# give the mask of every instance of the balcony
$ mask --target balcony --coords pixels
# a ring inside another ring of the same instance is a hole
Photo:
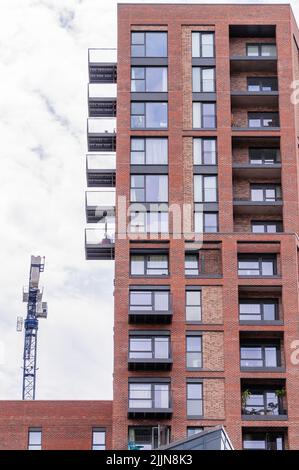
[[[98,152],[105,152],[110,151],[114,152],[116,149],[116,118],[113,117],[109,118],[102,118],[89,118],[87,122],[88,149],[89,152],[95,151]]]
[[[136,290],[132,288],[130,292],[129,319],[129,323],[141,324],[139,323],[148,324],[167,324],[171,323],[173,311],[172,308],[172,297],[169,291],[165,290],[146,290],[141,287]]]
[[[172,357],[169,333],[163,335],[164,330],[161,331],[151,335],[149,329],[142,332],[134,331],[130,332],[129,344],[128,367],[129,371],[151,371],[155,370],[166,371],[171,370],[172,366]]]
[[[278,107],[278,99],[279,95],[278,91],[259,91],[254,92],[248,91],[232,91],[231,94],[231,102],[232,106],[237,107],[249,107],[254,106],[257,104],[261,106],[270,107]]]
[[[100,189],[97,191],[86,191],[86,217],[88,223],[95,223],[101,221],[105,216],[111,217],[115,217],[115,209],[116,199],[115,190]]]
[[[116,117],[116,84],[109,84],[97,83],[95,84],[89,84],[88,89],[88,95],[89,117]]]
[[[250,371],[267,373],[268,372],[284,372],[286,367],[283,367],[283,340],[281,332],[246,332],[242,331],[240,334],[240,365],[241,371],[248,372]],[[264,303],[259,307],[266,307],[266,313],[268,307],[272,305],[268,303]]]
[[[86,159],[86,163],[87,185],[90,187],[115,187],[116,177],[116,153],[112,152],[108,153],[102,152],[97,154],[93,153],[87,154]]]
[[[117,79],[117,49],[89,49],[89,79],[90,83],[116,83]]]
[[[135,379],[129,383],[129,395],[128,418],[131,419],[169,419],[172,415],[172,403],[170,387],[170,383],[162,379],[158,379],[154,382],[149,382],[149,379]]]
[[[280,125],[279,114],[276,106],[273,106],[273,109],[266,112],[262,111],[262,107],[259,102],[259,104],[254,106],[256,111],[250,111],[241,107],[232,107],[232,131],[251,131],[255,132],[264,133],[276,132],[280,130]]]
[[[263,179],[264,178],[268,179],[275,178],[279,178],[281,174],[281,167],[282,169],[281,163],[277,163],[269,164],[266,163],[256,164],[248,162],[249,163],[233,163],[233,175],[240,178],[259,178]]]

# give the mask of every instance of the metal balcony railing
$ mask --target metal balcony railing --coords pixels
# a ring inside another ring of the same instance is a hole
[[[86,215],[88,223],[95,223],[101,221],[105,216],[114,217],[115,213],[116,195],[114,190],[100,189],[97,191],[86,191]]]
[[[87,260],[110,260],[114,259],[115,235],[115,224],[111,223],[107,224],[98,224],[102,226],[94,229],[85,229],[85,251]]]
[[[87,183],[89,187],[115,187],[116,169],[116,152],[102,152],[100,153],[91,153],[86,155],[86,165]]]

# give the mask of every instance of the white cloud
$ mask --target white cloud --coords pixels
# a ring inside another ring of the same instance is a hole
[[[21,289],[28,279],[30,254],[46,255],[46,268],[42,279],[45,286],[45,298],[49,305],[49,319],[40,322],[38,356],[38,398],[58,398],[105,399],[112,397],[112,340],[113,304],[112,300],[113,266],[112,262],[87,262],[84,258],[84,228],[85,224],[84,203],[87,100],[87,47],[116,47],[116,0],[2,0],[0,20],[0,73],[2,87],[0,105],[1,164],[0,179],[1,198],[0,211],[2,229],[0,235],[1,256],[0,281],[1,288],[0,309],[1,352],[0,375],[0,399],[21,398],[21,389],[23,336],[15,331],[16,316],[25,314],[25,305],[21,303]],[[291,2],[298,14],[297,2]]]

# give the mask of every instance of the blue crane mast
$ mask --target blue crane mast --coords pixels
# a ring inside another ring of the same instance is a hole
[[[30,272],[28,289],[24,289],[23,294],[23,302],[27,302],[27,315],[24,324],[24,342],[23,365],[23,377],[22,400],[34,400],[35,398],[36,387],[37,355],[37,338],[39,318],[47,318],[47,302],[42,302],[43,290],[39,285],[40,273],[44,271],[45,258],[40,256],[31,256]],[[21,332],[22,326],[22,319],[18,318],[17,325],[17,330]]]

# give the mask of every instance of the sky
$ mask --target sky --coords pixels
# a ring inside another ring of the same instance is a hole
[[[16,332],[16,317],[26,315],[26,304],[22,303],[22,288],[28,284],[30,254],[46,256],[46,263],[41,282],[44,287],[44,300],[48,302],[48,320],[39,320],[38,347],[37,399],[112,399],[113,321],[113,261],[85,261],[84,238],[85,219],[84,196],[86,188],[85,168],[88,71],[87,62],[87,50],[91,47],[116,47],[116,4],[128,2],[109,0],[0,0],[0,73],[1,78],[0,107],[1,162],[0,173],[0,399],[20,399],[22,390],[22,373],[23,333]],[[299,22],[299,1],[231,1],[229,3],[291,3]],[[144,2],[140,1],[130,3],[228,3],[223,1],[208,2],[176,1]]]

